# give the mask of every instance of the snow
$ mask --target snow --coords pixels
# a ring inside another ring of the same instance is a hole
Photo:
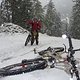
[[[5,33],[23,33],[28,32],[26,30],[19,26],[11,23],[5,23],[1,25],[0,28],[0,33],[4,32]]]
[[[30,43],[26,46],[24,46],[25,41],[28,34],[29,34],[28,32],[26,33],[18,33],[10,34],[0,33],[0,68],[13,64],[21,62],[24,59],[32,59],[39,56],[37,55],[39,54],[34,54],[34,52],[33,51],[35,47],[37,50],[38,51],[44,50],[45,49],[49,47],[49,46],[54,47],[63,47],[63,44],[67,44],[66,45],[68,49],[68,41],[67,39],[63,39],[60,37],[51,37],[45,34],[41,34],[40,32],[39,39],[39,45],[36,45],[35,42],[33,46],[30,45]],[[20,74],[19,75],[9,76],[0,78],[0,80],[68,80],[70,79],[70,75],[69,75],[63,70],[62,70],[55,68],[49,69],[51,68],[47,68],[43,70],[37,70],[32,72]],[[74,48],[80,48],[80,40],[74,39],[72,39],[74,46]],[[80,56],[79,52],[77,52],[75,56],[77,57],[75,58],[79,58]],[[74,80],[76,80],[75,78],[74,76]]]

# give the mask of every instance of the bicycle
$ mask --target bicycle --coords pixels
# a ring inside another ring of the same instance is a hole
[[[27,45],[31,39],[31,34],[29,33],[28,37],[27,37],[25,42],[25,46],[27,46]]]
[[[29,59],[28,61],[27,59],[22,60],[21,63],[14,64],[7,66],[0,69],[0,76],[9,76],[9,75],[16,75],[16,74],[26,73],[26,72],[30,72],[35,70],[45,69],[46,67],[49,66],[48,64],[48,62],[52,62],[52,64],[50,65],[50,68],[54,68],[54,65],[56,60],[54,57],[52,57],[51,55],[45,56],[42,55],[42,52],[43,54],[46,54],[47,51],[54,51],[52,52],[53,54],[52,55],[55,53],[56,54],[57,52],[61,52],[64,51],[64,48],[63,47],[58,47],[58,48],[51,48],[51,47],[48,47],[46,50],[38,52],[39,55],[41,56],[39,58],[35,58],[35,59]],[[34,52],[35,52],[35,49],[34,49]],[[41,57],[42,56],[42,57]]]

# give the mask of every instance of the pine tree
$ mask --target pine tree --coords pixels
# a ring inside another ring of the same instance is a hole
[[[57,12],[56,11],[54,3],[53,4],[52,0],[50,0],[50,1],[47,7],[47,10],[45,18],[45,23],[47,27],[47,34],[49,35],[56,36],[60,36],[61,32],[60,27],[61,29],[61,21],[59,16]]]
[[[5,22],[10,22],[11,20],[11,11],[9,2],[6,0],[2,0],[1,5],[1,17],[4,23]]]
[[[38,0],[32,0],[34,1],[33,4],[33,17],[35,17],[39,19],[43,20],[44,16],[44,12],[43,14],[44,11],[42,7],[41,2]]]
[[[78,1],[76,3],[73,7],[72,20],[71,24],[72,22],[71,26],[71,29],[70,29],[72,37],[75,38],[80,39],[80,0],[76,0]]]
[[[0,17],[0,26],[2,22],[1,16]],[[1,5],[0,7],[0,16],[1,14]]]
[[[21,26],[24,26],[24,24],[23,20],[32,18],[32,4],[31,0],[15,0],[13,4],[11,1],[12,7],[12,22]]]
[[[32,18],[33,14],[32,13],[32,3],[33,5],[32,0],[3,0],[1,4],[2,4],[1,7],[3,20],[6,22],[10,22],[9,19],[9,18],[10,16],[10,20],[13,21],[11,22],[17,24],[21,26],[24,26],[25,23],[24,22],[25,19],[29,19]],[[6,18],[7,18],[8,18],[7,20]],[[7,16],[7,15],[8,15],[8,16]]]
[[[56,13],[55,15],[55,19],[56,29],[54,33],[52,33],[56,35],[54,36],[61,36],[62,34],[61,26],[62,27],[61,17],[60,13]]]

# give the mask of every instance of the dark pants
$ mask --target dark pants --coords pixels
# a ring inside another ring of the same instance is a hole
[[[38,45],[38,38],[39,34],[38,31],[31,31],[31,44],[32,46],[34,42],[36,39],[36,45]]]

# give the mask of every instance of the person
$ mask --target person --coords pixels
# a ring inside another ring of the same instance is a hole
[[[27,23],[31,25],[31,45],[33,45],[33,44],[36,39],[36,44],[37,46],[39,42],[38,39],[39,35],[39,31],[41,28],[41,21],[39,20],[37,20],[37,18],[32,19],[34,20],[28,20]]]

